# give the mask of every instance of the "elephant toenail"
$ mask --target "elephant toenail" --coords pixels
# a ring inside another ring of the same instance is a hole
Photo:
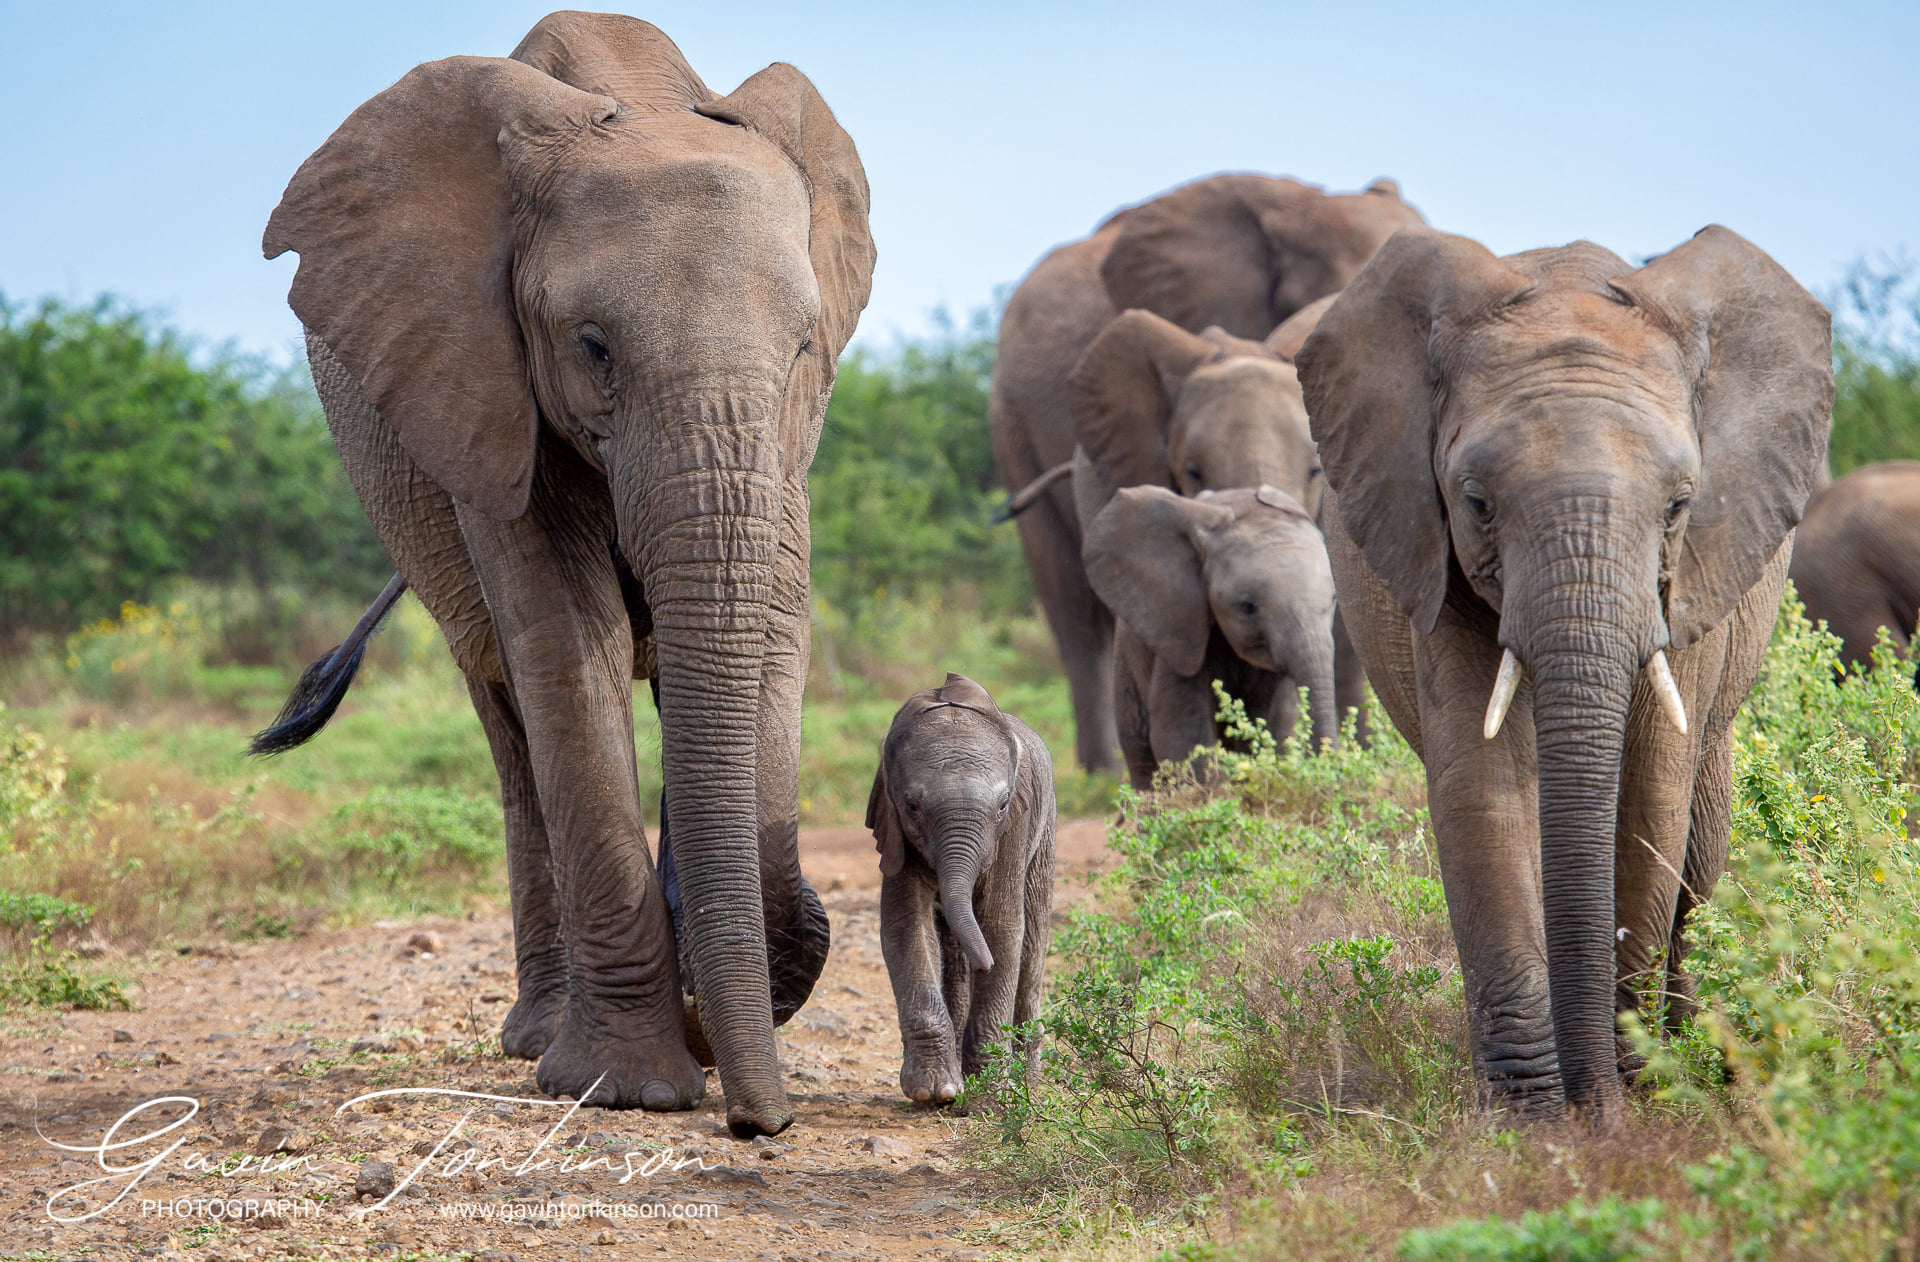
[[[643,1107],[652,1110],[671,1110],[679,1103],[678,1094],[672,1085],[664,1080],[654,1079],[644,1084],[640,1092],[640,1097]]]

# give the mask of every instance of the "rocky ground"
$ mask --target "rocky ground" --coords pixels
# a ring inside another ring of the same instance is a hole
[[[960,1119],[909,1104],[898,1091],[900,1043],[878,936],[878,875],[871,837],[862,829],[808,830],[802,859],[834,922],[833,955],[809,1005],[778,1034],[800,1120],[778,1139],[742,1143],[727,1136],[717,1077],[701,1109],[672,1115],[578,1110],[539,1097],[530,1063],[500,1058],[494,1036],[515,988],[507,917],[391,923],[282,941],[212,945],[130,964],[139,988],[133,1013],[7,1012],[0,1036],[0,1256],[50,1258],[152,1255],[193,1259],[475,1255],[485,1262],[636,1255],[715,1259],[892,1259],[975,1256],[996,1216],[983,1181],[957,1154]],[[1059,907],[1079,897],[1105,853],[1102,824],[1082,820],[1062,826]],[[111,1129],[138,1105],[175,1096],[122,1122],[111,1141],[154,1138],[106,1153],[125,1173],[104,1175],[97,1156]],[[440,1087],[512,1100],[400,1095],[339,1107],[370,1091]],[[219,1214],[250,1202],[282,1212],[237,1223]],[[377,1210],[392,1183],[406,1186]]]

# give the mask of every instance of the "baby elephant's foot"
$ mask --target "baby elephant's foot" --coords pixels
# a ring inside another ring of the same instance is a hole
[[[919,1056],[909,1053],[903,1064],[900,1079],[902,1091],[908,1098],[923,1104],[942,1105],[952,1102],[959,1094],[963,1080],[957,1058],[950,1053],[942,1056]]]

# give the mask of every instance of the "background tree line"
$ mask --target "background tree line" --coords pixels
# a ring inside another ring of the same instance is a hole
[[[307,597],[362,602],[378,590],[390,567],[344,476],[304,367],[278,369],[228,350],[203,353],[157,319],[105,298],[82,308],[49,299],[29,308],[0,301],[0,637],[65,630],[186,581],[279,590]],[[967,605],[988,615],[1024,611],[1032,599],[1014,531],[988,523],[1001,494],[992,467],[985,417],[994,346],[990,316],[980,311],[964,327],[943,319],[935,334],[885,351],[855,350],[843,362],[811,478],[815,598],[847,614],[890,595],[920,598],[965,592]],[[1866,462],[1920,456],[1920,269],[1906,263],[1861,261],[1835,293],[1837,382],[1832,463],[1836,475]]]

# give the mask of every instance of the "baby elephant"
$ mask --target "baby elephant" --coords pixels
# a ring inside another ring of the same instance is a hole
[[[982,1068],[991,1042],[1008,1023],[1025,1023],[1037,1015],[1050,930],[1056,812],[1050,756],[1042,740],[1022,720],[1001,711],[980,684],[952,672],[940,688],[916,693],[898,711],[883,744],[866,816],[882,859],[882,949],[895,994],[903,1043],[902,1091],[916,1102],[942,1104],[958,1096],[964,1077]],[[1038,1047],[1027,1041],[1020,1047],[1032,1073]]]
[[[1298,712],[1297,689],[1307,687],[1314,745],[1337,738],[1334,686],[1334,587],[1324,538],[1305,509],[1286,492],[1266,485],[1184,498],[1160,487],[1138,486],[1120,490],[1088,527],[1083,554],[1091,585],[1116,618],[1114,696],[1122,747],[1135,788],[1150,788],[1156,767],[1217,743],[1215,681],[1282,740],[1291,731]]]

